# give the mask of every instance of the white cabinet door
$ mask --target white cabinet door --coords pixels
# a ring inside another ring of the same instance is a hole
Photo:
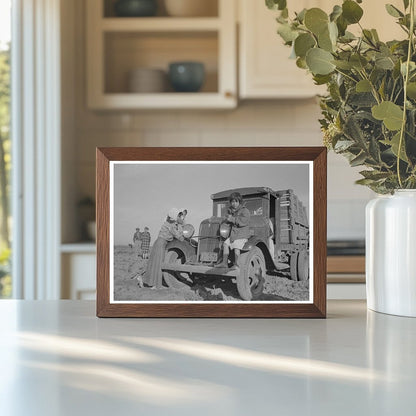
[[[62,299],[81,300],[94,300],[96,297],[96,255],[92,253],[84,253],[64,253],[62,256]]]
[[[297,67],[295,61],[289,58],[292,50],[284,44],[277,32],[277,24],[275,18],[279,13],[267,9],[264,1],[252,0],[239,0],[240,26],[239,67],[239,86],[241,98],[302,98],[315,96],[323,90],[313,84],[312,77],[303,70]],[[325,1],[313,0],[298,0],[295,7],[297,11],[307,7],[321,7],[330,10],[330,8],[322,6]]]
[[[284,44],[277,32],[277,23],[275,19],[279,12],[267,10],[264,1],[254,0],[238,0],[240,28],[239,63],[239,86],[241,98],[302,98],[314,96],[325,91],[324,87],[318,87],[314,85],[311,76],[297,67],[294,60],[289,58],[292,50]],[[364,27],[377,29],[381,40],[386,41],[395,38],[403,38],[404,33],[386,11],[384,3],[377,0],[366,0],[361,5],[365,11],[361,22]],[[290,12],[299,11],[304,8],[319,7],[329,13],[332,9],[334,4],[342,4],[341,0],[300,0],[289,3]],[[402,0],[393,0],[388,2],[396,5],[399,9],[403,8]],[[357,34],[360,30],[359,25],[353,25],[347,29]]]

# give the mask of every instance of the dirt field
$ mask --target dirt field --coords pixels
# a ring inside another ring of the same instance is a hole
[[[141,288],[136,277],[145,269],[147,261],[137,257],[134,250],[128,246],[116,246],[114,252],[114,299],[120,301],[124,300],[134,301],[153,300],[158,301],[162,300],[177,301],[201,301],[205,300],[218,301],[241,301],[235,284],[229,279],[223,279],[216,277],[203,276],[195,278],[193,283],[186,284],[177,282],[174,287],[168,287],[160,289]],[[301,282],[295,282],[285,277],[283,273],[275,276],[265,276],[264,294],[258,300],[274,301],[283,300],[309,300],[309,281]]]

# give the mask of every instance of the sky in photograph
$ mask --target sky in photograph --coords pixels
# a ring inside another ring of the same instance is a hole
[[[198,232],[200,222],[212,215],[212,205],[211,194],[233,188],[254,186],[269,187],[275,190],[292,189],[308,210],[309,204],[309,165],[304,163],[298,164],[186,164],[124,164],[116,163],[114,167],[114,242],[117,246],[132,243],[132,238],[136,227],[140,227],[142,231],[145,226],[149,226],[153,242],[157,237],[160,227],[165,220],[168,212],[172,207],[188,209],[188,215],[185,222],[192,224]]]

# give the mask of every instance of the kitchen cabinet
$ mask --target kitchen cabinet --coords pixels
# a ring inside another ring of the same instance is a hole
[[[297,67],[294,60],[289,58],[291,51],[283,42],[277,34],[276,11],[268,10],[263,1],[239,0],[239,94],[242,99],[277,99],[306,98],[315,96],[323,91],[322,87],[318,87],[313,84],[312,77],[303,70]],[[323,1],[315,0],[298,0],[296,4],[296,11],[303,8],[318,7],[325,8],[323,3],[328,3],[328,0]]]
[[[63,244],[61,247],[61,267],[62,271],[61,276],[61,299],[84,300],[95,300],[96,296],[96,266],[95,243],[79,243],[77,244]]]
[[[88,0],[86,4],[87,10],[86,28],[87,32],[87,100],[89,109],[131,109],[188,108],[234,108],[237,104],[236,7],[234,0],[208,0],[218,3],[217,16],[201,17],[171,17],[163,14],[153,17],[114,17],[109,2],[102,0]],[[204,84],[200,92],[180,93],[168,89],[158,93],[141,93],[129,92],[127,79],[130,71],[142,68],[168,70],[169,63],[179,61],[196,61],[204,63],[206,75]]]
[[[263,1],[239,0],[239,94],[241,99],[279,99],[306,98],[325,93],[325,87],[314,85],[310,74],[296,66],[295,61],[289,58],[292,50],[284,44],[277,32],[277,24],[274,17],[279,14],[275,11],[268,10]],[[361,23],[364,27],[377,29],[381,40],[386,41],[393,38],[403,38],[404,33],[394,22],[394,18],[388,15],[383,4],[376,0],[367,0],[360,5],[364,10],[364,15]],[[336,2],[332,0],[299,0],[288,5],[291,11],[299,11],[304,8],[319,7],[329,13],[332,9],[334,4],[341,4],[341,1]],[[357,34],[360,30],[359,25],[353,25],[347,29]],[[401,0],[392,0],[391,3],[402,9],[403,5]]]

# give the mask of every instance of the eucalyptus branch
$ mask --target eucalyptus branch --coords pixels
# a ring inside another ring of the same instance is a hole
[[[400,136],[398,149],[397,160],[397,172],[399,185],[402,189],[403,187],[400,170],[400,160],[401,152],[403,144],[406,126],[407,96],[407,85],[409,78],[409,72],[413,46],[414,28],[414,0],[410,0],[409,4],[410,8],[410,26],[408,42],[408,50],[406,64],[406,69],[404,77],[404,85],[403,89],[404,93],[403,112],[402,123],[400,131]]]
[[[363,36],[369,45],[370,45],[375,49],[373,50],[377,50],[377,45],[374,44],[371,38],[370,38],[365,34],[364,29],[360,23],[359,21],[358,24],[361,30],[361,32]]]
[[[399,98],[399,97],[403,90],[403,88],[400,88],[395,97],[393,101],[395,104]]]
[[[362,71],[360,71],[360,74],[364,80],[365,79],[370,85],[372,94],[378,105],[379,103],[380,105],[380,98],[376,89],[374,85],[371,81],[367,75],[367,74],[362,66]]]
[[[357,83],[357,80],[354,78],[343,72],[337,68],[335,68],[335,71],[342,75],[351,80],[355,83]]]
[[[405,27],[399,23],[398,22],[399,27],[404,31],[405,31],[406,35],[410,36],[409,35],[409,30]]]
[[[397,81],[398,80],[394,80],[392,90],[390,95],[389,100],[395,102],[395,100],[393,100],[394,96],[394,92],[396,87]]]

